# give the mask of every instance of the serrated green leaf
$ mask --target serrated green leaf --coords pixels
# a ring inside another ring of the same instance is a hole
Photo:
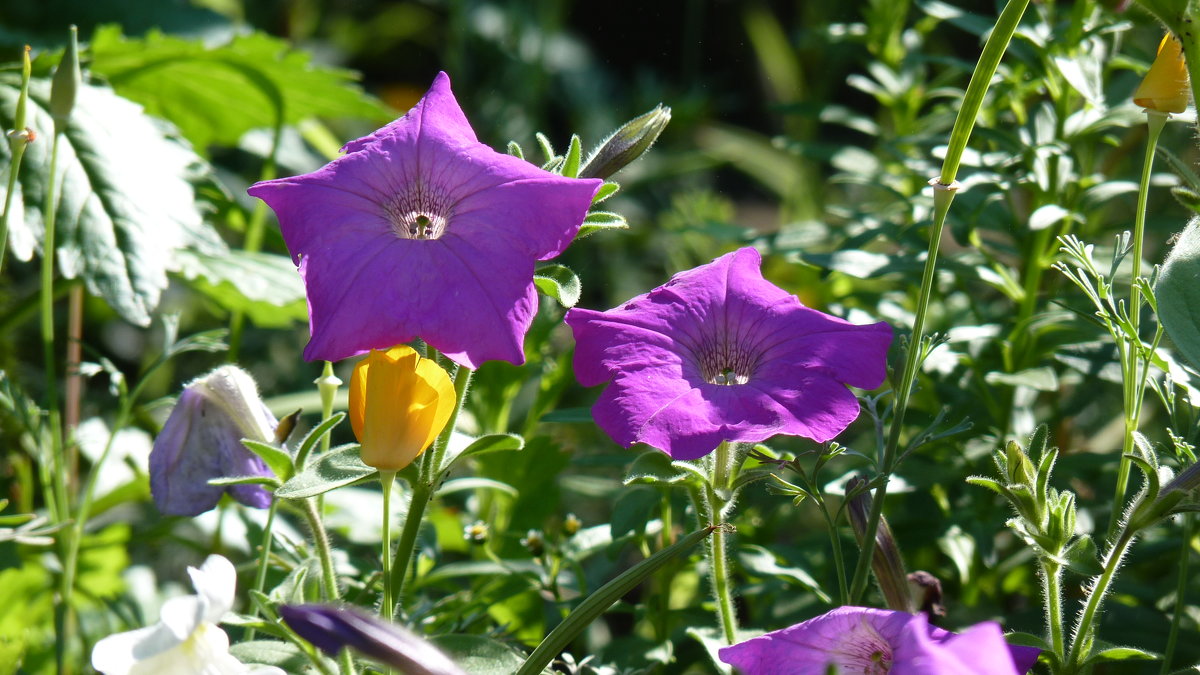
[[[364,464],[361,459],[359,447],[356,443],[341,446],[319,456],[312,460],[295,476],[282,485],[275,493],[276,498],[297,499],[316,496],[337,488],[352,484],[375,473],[375,469]]]
[[[534,282],[540,292],[553,298],[565,308],[573,308],[581,296],[581,284],[579,279],[572,270],[562,265],[549,265],[536,269],[534,276]]]
[[[1184,231],[1163,264],[1155,289],[1159,311],[1159,317],[1164,329],[1183,355],[1190,361],[1193,367],[1200,368],[1200,221],[1193,220]]]
[[[211,144],[235,146],[242,135],[253,128],[274,127],[278,119],[290,125],[309,117],[353,117],[384,121],[394,116],[382,104],[364,95],[355,83],[356,75],[350,71],[314,65],[308,52],[293,49],[287,41],[260,33],[233,36],[229,42],[212,48],[199,40],[189,40],[152,31],[143,38],[125,38],[117,26],[99,28],[91,38],[92,70],[105,77],[120,94],[144,105],[149,113],[171,120],[202,153]]]
[[[90,293],[103,299],[125,319],[139,326],[147,326],[168,282],[167,273],[178,266],[176,252],[187,247],[212,255],[222,255],[228,250],[216,232],[204,223],[202,211],[196,200],[195,183],[211,180],[211,171],[186,143],[174,138],[168,126],[146,116],[136,104],[120,97],[107,87],[81,85],[71,120],[59,145],[58,162],[59,200],[56,217],[59,272],[66,278],[83,278]],[[26,124],[46,140],[30,144],[26,150],[9,221],[11,250],[16,258],[28,261],[43,239],[44,204],[54,125],[48,110],[49,84],[46,80],[31,80]],[[11,129],[11,114],[19,94],[19,84],[10,77],[0,80],[0,124]],[[7,143],[0,143],[0,165],[8,165],[10,151]]]
[[[198,291],[215,301],[225,310],[241,312],[261,328],[282,328],[307,319],[307,307],[304,287],[295,265],[285,256],[236,250],[220,256],[213,256],[186,250],[179,253],[179,273]]]

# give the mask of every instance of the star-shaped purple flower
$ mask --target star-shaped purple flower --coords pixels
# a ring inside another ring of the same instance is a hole
[[[665,285],[607,312],[573,309],[565,316],[577,342],[574,364],[578,382],[588,387],[612,381],[593,407],[594,419],[614,440],[626,447],[640,441],[662,450],[676,459],[695,459],[708,453],[723,441],[757,442],[778,434],[797,435],[823,442],[839,434],[859,413],[858,401],[845,385],[871,389],[878,387],[886,375],[886,354],[893,332],[885,322],[859,326],[803,306],[797,298],[763,279],[759,252],[745,247],[697,268],[677,274]]]
[[[825,675],[832,664],[840,675],[1024,675],[1032,668],[1040,652],[1037,648],[1007,645],[998,623],[986,622],[972,626],[960,635],[929,625],[925,615],[869,608],[846,606],[788,628],[774,632],[719,650],[721,661],[734,666],[745,675]]]
[[[535,262],[558,256],[575,236],[602,181],[564,178],[480,144],[451,91],[448,75],[440,73],[422,100],[403,117],[372,134],[346,144],[345,154],[314,173],[256,183],[247,192],[265,201],[277,214],[283,236],[306,284],[312,337],[303,354],[307,360],[338,360],[374,349],[385,349],[419,337],[460,364],[473,368],[490,359],[524,363],[523,341],[538,303],[533,278]]]

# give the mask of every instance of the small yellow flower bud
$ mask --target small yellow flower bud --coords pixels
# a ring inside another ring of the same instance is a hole
[[[383,352],[374,350],[354,368],[349,389],[349,409],[352,428],[360,443],[363,463],[383,471],[398,471],[406,467],[430,445],[447,424],[455,405],[456,397],[453,383],[447,374],[435,361],[423,358],[412,348],[402,345]]]
[[[1141,84],[1135,92],[1133,98],[1134,103],[1146,109],[1164,113],[1182,113],[1188,104],[1190,90],[1187,69],[1180,41],[1169,33],[1161,40],[1156,57]]]

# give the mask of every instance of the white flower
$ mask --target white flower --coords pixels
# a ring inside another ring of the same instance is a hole
[[[221,617],[232,608],[236,583],[236,572],[231,562],[219,555],[211,555],[199,569],[190,567],[188,571],[198,595],[173,598],[163,604],[159,624],[107,637],[97,643],[92,652],[92,667],[105,675],[284,675],[283,671],[273,667],[249,667],[230,654],[228,636],[217,624]]]

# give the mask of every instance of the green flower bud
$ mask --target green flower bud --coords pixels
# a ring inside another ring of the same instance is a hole
[[[53,77],[51,89],[50,111],[54,120],[56,133],[64,131],[76,101],[77,93],[81,86],[81,76],[78,49],[77,28],[73,24],[70,28],[70,39],[67,47]]]
[[[589,158],[579,173],[578,178],[608,178],[646,152],[653,144],[672,118],[670,108],[660,104],[652,110],[628,122],[603,141],[600,146]]]

